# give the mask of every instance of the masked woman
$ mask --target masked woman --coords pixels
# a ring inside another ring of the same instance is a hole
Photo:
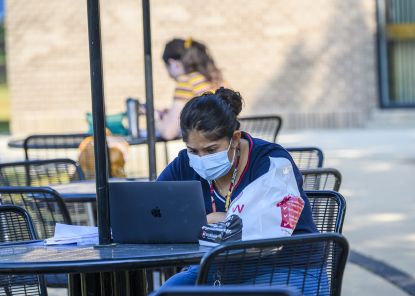
[[[200,95],[208,91],[212,91],[224,85],[221,72],[216,66],[206,46],[200,42],[189,38],[185,40],[181,39],[173,39],[166,44],[163,55],[163,59],[170,77],[176,81],[176,85],[172,103],[169,109],[160,112],[160,120],[156,122],[157,133],[163,138],[169,140],[178,137],[180,134],[179,115],[184,105],[192,98]]]
[[[270,165],[270,157],[287,159],[291,164],[295,177],[294,184],[297,183],[300,194],[305,203],[300,217],[293,234],[300,234],[318,232],[312,218],[310,204],[302,188],[302,176],[288,152],[278,144],[267,142],[261,139],[253,138],[247,133],[239,130],[240,123],[237,118],[242,109],[242,99],[239,93],[222,87],[214,93],[208,93],[191,99],[183,108],[180,118],[180,125],[183,138],[187,148],[181,151],[176,159],[166,167],[157,180],[163,181],[170,180],[197,180],[201,181],[204,197],[208,223],[216,223],[224,220],[230,203],[242,190],[259,177],[268,172]],[[194,285],[197,277],[198,266],[193,266],[188,269],[171,277],[163,286],[184,285]]]

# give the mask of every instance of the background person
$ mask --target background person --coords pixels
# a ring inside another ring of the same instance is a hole
[[[160,120],[156,121],[156,128],[159,135],[163,138],[168,140],[176,138],[180,135],[180,128],[179,121],[180,113],[186,103],[192,98],[200,95],[208,91],[213,91],[224,84],[221,71],[216,66],[206,46],[202,43],[189,38],[185,40],[176,38],[168,42],[165,47],[162,57],[165,63],[169,76],[176,81],[176,85],[172,103],[170,108],[159,113]]]

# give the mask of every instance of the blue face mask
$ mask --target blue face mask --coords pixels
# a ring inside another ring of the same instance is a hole
[[[189,164],[204,180],[211,181],[221,177],[228,173],[231,168],[235,157],[236,149],[231,163],[228,158],[228,152],[230,148],[232,141],[232,139],[227,150],[226,150],[203,156],[198,156],[194,154],[188,152]]]

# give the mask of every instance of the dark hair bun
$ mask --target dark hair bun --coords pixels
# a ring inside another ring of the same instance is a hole
[[[215,95],[216,95],[228,104],[231,108],[233,112],[236,116],[238,116],[242,109],[243,100],[239,92],[236,92],[230,89],[222,87],[220,87],[220,88],[216,90]]]

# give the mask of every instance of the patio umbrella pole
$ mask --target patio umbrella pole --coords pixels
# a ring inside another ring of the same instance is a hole
[[[108,158],[106,146],[105,121],[105,112],[103,84],[102,61],[100,30],[100,21],[99,0],[87,0],[88,25],[89,41],[90,65],[91,88],[92,100],[92,111],[93,119],[94,141],[95,163],[97,203],[97,221],[99,233],[99,245],[106,245],[111,243],[109,216],[109,201],[108,178]]]
[[[156,163],[155,144],[156,140],[155,135],[154,107],[153,100],[153,91],[152,68],[151,43],[151,36],[150,13],[150,7],[149,0],[142,0],[143,18],[144,47],[145,76],[146,105],[147,132],[149,164],[149,177],[151,181],[155,180],[157,176],[156,167]]]

